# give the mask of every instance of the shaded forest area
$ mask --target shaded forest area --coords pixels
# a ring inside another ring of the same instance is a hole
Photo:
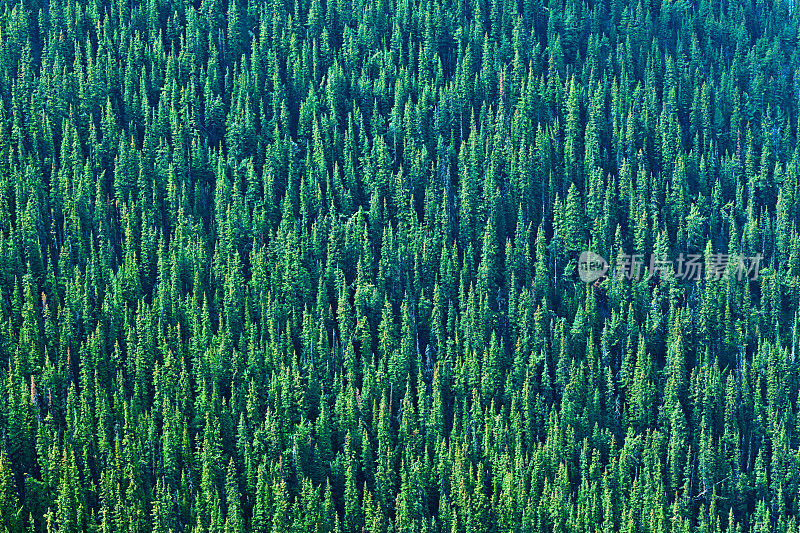
[[[800,83],[799,16],[792,0],[291,0],[147,0],[0,0],[0,404],[0,531],[55,532],[539,533],[797,532],[800,509],[800,362],[797,355],[800,294]],[[698,253],[707,273],[718,254],[764,258],[753,278],[725,274],[687,280],[670,268],[640,277],[609,275],[587,285],[578,277],[577,256],[589,248],[615,265],[621,253],[666,258]]]

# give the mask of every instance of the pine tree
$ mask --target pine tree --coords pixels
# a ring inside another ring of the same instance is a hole
[[[0,518],[0,527],[5,531],[15,531],[21,528],[22,513],[22,509],[19,505],[18,495],[14,484],[13,475],[6,455],[4,451],[0,450]]]

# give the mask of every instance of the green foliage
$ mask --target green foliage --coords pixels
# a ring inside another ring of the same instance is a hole
[[[792,2],[485,1],[271,0],[0,2],[0,390],[0,532],[100,531],[333,532],[796,531],[800,502],[800,364],[796,355],[800,312],[800,47],[800,18]],[[576,259],[590,249],[621,269],[621,254],[644,254],[639,280],[609,275],[588,286],[577,276]],[[707,272],[721,255],[761,256],[760,272],[685,279],[689,256]],[[649,256],[676,259],[671,269],[650,272]]]

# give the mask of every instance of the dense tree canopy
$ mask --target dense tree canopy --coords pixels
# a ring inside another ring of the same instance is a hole
[[[800,16],[791,0],[264,0],[0,0],[0,396],[0,531],[260,533],[797,532],[800,507],[800,172]],[[576,267],[583,250],[592,250],[612,264],[608,276],[584,284]],[[638,254],[640,275],[616,275]],[[760,258],[741,276],[740,260]],[[657,271],[651,258],[670,260]]]

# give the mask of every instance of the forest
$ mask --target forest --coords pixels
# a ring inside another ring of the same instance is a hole
[[[0,0],[0,533],[722,533],[800,532],[800,49],[800,17],[793,0]]]

